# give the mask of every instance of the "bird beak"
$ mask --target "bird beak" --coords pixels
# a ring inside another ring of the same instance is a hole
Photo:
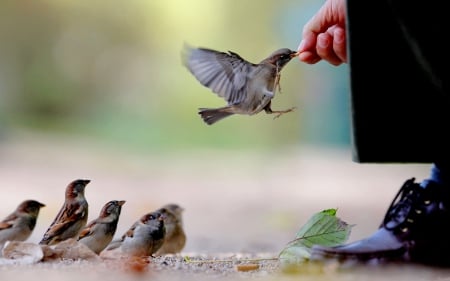
[[[292,52],[290,56],[292,57],[290,58],[293,58],[299,55],[299,52],[294,52],[293,53]]]
[[[122,200],[120,201],[118,201],[118,205],[120,206],[124,205],[126,201]]]

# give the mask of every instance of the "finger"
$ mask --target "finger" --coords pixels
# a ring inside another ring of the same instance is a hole
[[[344,29],[340,27],[336,27],[333,31],[333,48],[334,52],[339,59],[343,62],[347,63],[347,57],[346,38],[345,31]]]
[[[306,33],[308,34],[304,34],[303,38],[297,50],[299,54],[298,57],[300,61],[310,64],[314,64],[321,60],[321,58],[317,55],[316,50],[316,35],[313,33]]]
[[[327,0],[319,10],[305,25],[303,29],[303,34],[311,32],[317,34],[324,33],[330,27],[337,24],[341,26],[345,26],[345,1],[333,0]]]
[[[316,51],[317,39],[318,34],[325,32],[332,23],[333,18],[330,10],[331,5],[325,3],[313,17],[304,25],[302,33],[302,40],[300,43],[298,48],[299,58],[301,61],[308,62],[316,61],[320,56],[315,55]],[[305,51],[306,53],[302,55]]]
[[[316,40],[317,35],[311,32],[303,34],[303,36],[302,40],[300,43],[297,50],[298,50],[299,53],[306,51],[315,51]]]
[[[333,39],[333,45],[332,47],[335,54],[341,61],[346,63],[347,62],[347,58],[346,39],[345,28],[341,27],[337,25],[333,25],[332,27],[328,28],[327,32]]]
[[[333,46],[333,38],[330,34],[326,33],[318,34],[316,49],[317,54],[323,59],[327,61],[331,64],[336,66],[342,64],[343,61],[338,57],[334,51]]]
[[[305,52],[300,53],[298,56],[299,60],[308,64],[314,64],[320,61],[321,59],[317,54],[316,52],[305,51]]]

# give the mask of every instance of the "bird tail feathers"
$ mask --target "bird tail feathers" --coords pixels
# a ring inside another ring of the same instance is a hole
[[[200,108],[198,114],[199,114],[206,124],[211,125],[224,118],[233,115],[234,113],[227,111],[226,112],[226,107],[224,108],[211,109],[205,108]]]

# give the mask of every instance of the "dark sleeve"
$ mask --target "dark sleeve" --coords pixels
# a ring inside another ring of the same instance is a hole
[[[369,2],[357,0],[347,0],[347,32],[351,87],[353,143],[354,160],[358,162],[414,162],[418,163],[433,162],[441,158],[448,158],[450,141],[447,131],[450,127],[449,84],[449,59],[445,51],[446,34],[450,27],[443,14],[445,10],[442,3],[426,2],[413,1],[385,0]]]
[[[444,5],[445,1],[432,1],[426,4],[422,1],[389,0],[388,2],[394,18],[397,22],[402,35],[407,43],[413,54],[417,63],[436,90],[445,95],[449,96],[449,69],[450,57],[448,53],[449,48],[446,43],[449,32],[448,15],[447,9]]]

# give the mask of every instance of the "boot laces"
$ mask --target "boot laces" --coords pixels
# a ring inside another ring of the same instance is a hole
[[[414,182],[415,178],[411,178],[405,182],[396,195],[391,203],[385,216],[382,225],[385,229],[391,230],[395,228],[404,223],[407,219],[411,217],[413,212],[417,214],[421,213],[421,210],[417,208],[419,201],[424,196],[420,195],[426,190],[418,184]]]

